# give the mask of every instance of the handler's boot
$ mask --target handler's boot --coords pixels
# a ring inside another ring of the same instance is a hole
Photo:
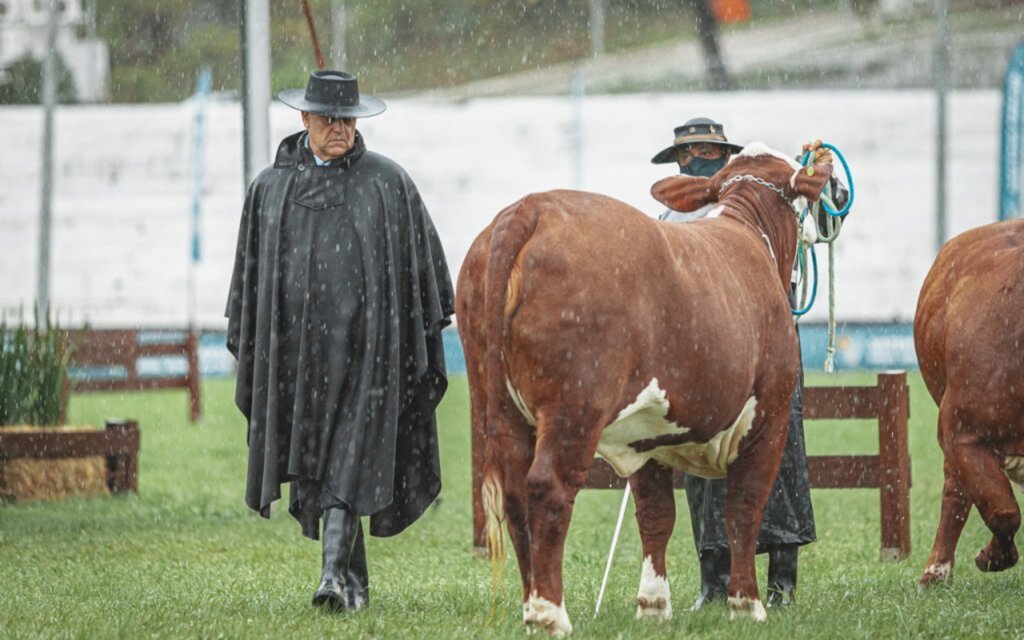
[[[344,591],[347,575],[350,570],[350,562],[357,533],[361,529],[359,519],[344,507],[326,509],[323,518],[323,553],[322,574],[320,584],[313,597],[313,605],[324,606],[333,611],[339,611],[348,608]]]
[[[728,549],[709,549],[700,552],[701,592],[691,609],[693,611],[699,610],[706,603],[718,601],[726,601],[728,597],[728,586],[730,578],[731,565],[730,560],[730,553]]]
[[[767,603],[768,607],[785,607],[795,604],[795,592],[797,580],[797,564],[799,545],[774,545],[769,548],[768,584],[767,588],[768,592]]]
[[[351,610],[360,610],[369,603],[369,588],[368,571],[363,531],[361,522],[358,527],[349,563],[348,570],[345,575],[345,583],[343,589],[346,607]]]

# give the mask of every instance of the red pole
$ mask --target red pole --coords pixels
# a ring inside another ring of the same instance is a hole
[[[303,9],[307,22],[310,33],[314,51],[318,67],[322,71],[325,67],[324,57],[321,50],[308,0],[302,0]]]

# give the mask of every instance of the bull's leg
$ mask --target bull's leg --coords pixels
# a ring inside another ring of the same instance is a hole
[[[756,544],[764,509],[780,465],[782,448],[786,439],[788,415],[780,411],[776,414],[772,424],[765,425],[765,436],[757,443],[748,443],[728,469],[725,511],[725,522],[730,544],[731,562],[728,605],[731,619],[748,617],[756,621],[766,621],[767,615],[758,591],[755,567]]]
[[[951,466],[967,498],[975,505],[993,535],[988,545],[978,553],[975,559],[976,564],[981,571],[1002,571],[1015,565],[1018,560],[1018,552],[1013,538],[1021,523],[1020,511],[1012,492],[1010,483],[1003,470],[1002,460],[998,453],[972,433],[963,428],[957,415],[951,393],[947,390],[940,407],[939,418],[940,441],[946,460]]]
[[[944,461],[944,483],[940,519],[932,551],[925,570],[919,582],[919,588],[923,588],[935,583],[950,581],[952,574],[956,546],[970,511],[971,505],[964,492],[949,460]]]
[[[523,586],[523,609],[525,622],[529,596],[532,590],[532,574],[530,558],[530,535],[528,525],[528,511],[526,485],[526,479],[533,457],[533,444],[528,427],[524,426],[500,441],[503,453],[504,473],[503,483],[505,514],[509,533],[516,555]]]
[[[546,420],[542,415],[538,417],[538,438],[534,461],[527,477],[528,507],[532,578],[532,589],[524,615],[524,622],[543,628],[553,635],[561,637],[572,632],[572,626],[564,606],[563,589],[563,567],[564,544],[576,495],[584,483],[596,450],[598,433],[596,429],[586,428],[597,421]],[[595,435],[587,442],[579,442],[579,433]]]
[[[643,548],[643,566],[637,598],[636,619],[653,618],[660,621],[672,619],[669,583],[666,570],[666,548],[675,524],[675,504],[672,486],[672,470],[651,460],[629,479],[636,506],[636,515]]]

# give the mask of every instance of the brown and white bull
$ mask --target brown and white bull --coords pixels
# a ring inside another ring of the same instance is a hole
[[[664,560],[675,518],[671,468],[711,477],[728,477],[726,516],[732,554],[728,604],[734,614],[765,620],[754,569],[755,544],[764,507],[779,467],[799,357],[787,292],[798,243],[797,210],[818,197],[832,167],[819,164],[809,171],[759,143],[748,147],[712,178],[678,176],[659,181],[651,190],[656,199],[680,211],[718,202],[706,218],[686,224],[661,223],[617,200],[590,193],[559,190],[527,196],[502,211],[472,244],[458,278],[456,310],[468,368],[473,423],[485,425],[484,496],[489,547],[496,562],[504,559],[501,520],[506,520],[523,582],[523,621],[560,636],[573,630],[563,602],[563,548],[575,498],[598,452],[631,484],[644,554],[636,617],[671,618],[672,610]]]
[[[981,571],[1000,571],[1011,567],[1019,561],[1014,536],[1021,523],[1020,511],[1011,488],[1011,481],[1024,490],[1024,220],[990,224],[966,232],[949,241],[940,251],[922,286],[914,323],[915,345],[921,372],[928,389],[939,408],[937,436],[944,455],[944,483],[940,520],[933,548],[919,586],[951,580],[955,548],[973,504],[993,534],[989,544],[976,555],[975,562]]]

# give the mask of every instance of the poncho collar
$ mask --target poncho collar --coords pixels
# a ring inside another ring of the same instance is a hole
[[[274,168],[284,168],[295,167],[301,164],[312,167],[317,164],[312,153],[303,143],[303,137],[307,132],[303,130],[289,136],[282,140],[277,151],[274,164]],[[365,154],[366,146],[362,134],[356,130],[354,146],[344,155],[319,168],[327,170],[334,169],[345,170],[354,165]]]

